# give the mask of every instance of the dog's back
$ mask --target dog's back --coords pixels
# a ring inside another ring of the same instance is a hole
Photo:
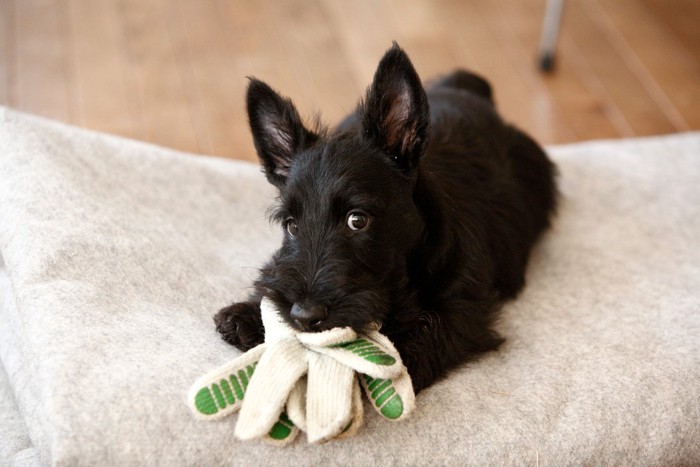
[[[554,177],[555,168],[543,151],[533,140],[516,128],[503,122],[496,112],[491,89],[488,83],[477,75],[459,70],[432,83],[426,90],[431,111],[431,137],[422,165],[423,182],[439,187],[438,198],[428,202],[426,209],[439,211],[443,205],[448,211],[440,221],[449,224],[449,229],[463,232],[463,237],[453,239],[464,250],[469,249],[468,242],[487,245],[491,254],[491,261],[478,257],[480,266],[475,269],[484,269],[484,260],[494,269],[483,273],[493,275],[493,284],[503,298],[513,297],[523,287],[525,268],[531,247],[542,231],[546,229],[555,206],[556,192]],[[473,254],[465,254],[463,260],[468,263]]]

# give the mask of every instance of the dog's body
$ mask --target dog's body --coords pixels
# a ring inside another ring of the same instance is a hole
[[[395,45],[382,59],[365,102],[332,133],[306,130],[292,104],[261,82],[252,80],[248,92],[248,111],[256,148],[268,178],[281,192],[275,216],[286,230],[282,247],[262,270],[250,301],[221,309],[215,320],[225,340],[244,350],[264,340],[259,305],[261,296],[270,296],[291,324],[301,329],[318,331],[338,326],[361,328],[373,322],[382,323],[382,331],[396,344],[418,392],[455,366],[484,351],[495,349],[502,340],[490,327],[500,303],[515,296],[523,286],[526,265],[532,245],[547,226],[555,205],[554,167],[539,146],[519,130],[502,122],[494,109],[489,84],[473,74],[460,70],[432,84],[425,92],[406,54]]]

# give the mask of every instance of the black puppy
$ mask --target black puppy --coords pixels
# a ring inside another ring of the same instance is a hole
[[[395,44],[381,60],[364,102],[334,131],[306,128],[293,104],[259,80],[251,79],[247,95],[247,108],[255,146],[268,180],[279,189],[279,201],[272,216],[284,227],[283,245],[262,269],[251,300],[224,308],[215,316],[216,327],[226,341],[245,351],[264,340],[259,304],[262,296],[269,296],[292,326],[305,331],[319,331],[342,325],[360,329],[372,322],[382,322],[382,332],[394,342],[408,369],[417,392],[451,369],[479,353],[497,348],[502,340],[490,327],[500,303],[515,296],[523,286],[527,260],[534,242],[547,226],[555,205],[554,167],[540,147],[526,135],[501,120],[495,110],[488,82],[466,71],[457,71],[424,88],[406,53]]]

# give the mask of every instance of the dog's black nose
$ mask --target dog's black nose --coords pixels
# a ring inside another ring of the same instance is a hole
[[[327,307],[323,305],[309,305],[301,306],[295,303],[292,307],[290,314],[291,318],[295,320],[305,331],[317,331],[328,315]]]

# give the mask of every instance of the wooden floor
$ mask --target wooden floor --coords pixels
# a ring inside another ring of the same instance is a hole
[[[251,160],[255,158],[246,123],[243,99],[247,76],[255,75],[294,99],[305,116],[320,111],[330,124],[349,112],[370,81],[378,59],[394,39],[407,51],[424,79],[457,67],[471,68],[489,78],[495,89],[497,102],[504,116],[546,144],[601,138],[631,137],[700,129],[700,0],[567,0],[559,46],[559,67],[550,77],[539,74],[535,66],[535,53],[546,0],[146,0],[0,0],[0,104],[89,128],[114,133],[188,151]]]

